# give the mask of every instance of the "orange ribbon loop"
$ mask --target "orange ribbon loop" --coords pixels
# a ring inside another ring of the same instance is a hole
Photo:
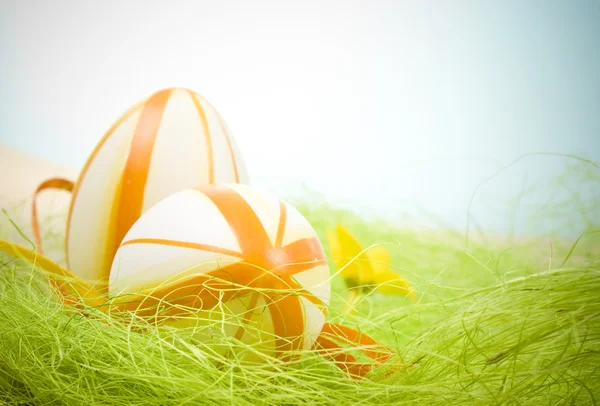
[[[37,251],[41,254],[43,253],[42,248],[40,229],[38,220],[37,209],[37,202],[36,202],[38,194],[43,191],[49,189],[57,189],[72,192],[75,184],[73,182],[63,178],[51,178],[41,183],[36,189],[33,196],[32,209],[32,228]]]

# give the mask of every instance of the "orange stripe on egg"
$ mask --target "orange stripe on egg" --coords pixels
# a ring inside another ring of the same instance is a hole
[[[69,239],[73,210],[79,191],[81,184],[85,178],[90,166],[105,143],[117,128],[130,117],[132,113],[142,106],[146,102],[145,100],[135,104],[126,111],[108,130],[103,136],[99,142],[95,147],[85,163],[83,168],[77,180],[74,185],[71,202],[68,213],[67,218],[65,242],[67,264],[69,264]]]
[[[235,179],[235,183],[239,183],[239,174],[236,160],[231,139],[230,140],[230,135],[223,123],[223,119],[219,116],[219,123],[222,131],[225,137],[227,143],[234,172]]]
[[[104,273],[101,277],[108,277],[112,261],[119,245],[132,225],[141,216],[145,189],[154,146],[165,108],[173,89],[164,89],[153,94],[143,106],[139,121],[132,138],[130,150],[113,203],[106,250],[104,268]]]
[[[205,138],[206,145],[207,151],[207,158],[209,178],[208,181],[209,185],[214,183],[214,155],[212,143],[208,122],[205,111],[202,106],[195,93],[188,90],[189,95],[192,99],[201,121]]]
[[[280,247],[282,243],[285,231],[286,224],[287,220],[287,211],[285,203],[281,200],[279,201],[280,213],[278,227],[275,243],[275,247]]]
[[[264,255],[272,246],[270,239],[261,221],[254,210],[249,204],[241,195],[231,188],[224,185],[212,185],[209,187],[199,187],[198,189],[208,197],[215,205],[221,213],[229,225],[236,238],[241,249],[244,254],[247,261],[256,265],[266,267]]]
[[[125,241],[120,245],[122,246],[138,244],[151,244],[171,246],[185,248],[187,248],[221,254],[239,258],[244,258],[243,254],[235,251],[224,248],[206,244],[197,243],[165,239],[145,238],[139,238]]]
[[[324,253],[317,238],[303,238],[295,241],[283,247],[278,251],[282,253],[284,257],[277,261],[282,264],[273,270],[276,275],[286,275],[291,276],[311,269],[326,262]]]
[[[305,324],[303,306],[298,296],[292,295],[283,296],[278,293],[268,293],[270,300],[268,307],[273,322],[274,334],[276,337],[276,356],[280,356],[282,352],[297,350],[303,347],[303,336]]]

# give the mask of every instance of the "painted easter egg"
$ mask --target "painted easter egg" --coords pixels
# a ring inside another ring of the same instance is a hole
[[[68,216],[66,243],[68,265],[73,274],[85,280],[107,280],[113,257],[122,239],[140,215],[160,200],[174,193],[197,185],[228,182],[247,183],[248,177],[244,163],[235,142],[224,121],[214,107],[198,94],[184,88],[169,88],[157,92],[131,108],[115,122],[98,144],[86,163],[75,186]]]
[[[268,354],[280,356],[290,350],[310,349],[322,329],[330,296],[330,273],[321,244],[311,225],[295,208],[271,195],[242,184],[203,185],[181,191],[166,198],[144,213],[131,228],[121,243],[110,270],[109,292],[120,306],[134,310],[149,308],[148,315],[167,303],[175,306],[160,310],[162,315],[169,315],[177,323],[178,314],[189,314],[184,309],[217,312],[216,320],[230,319],[237,322],[221,324],[228,335],[249,344],[260,342]]]

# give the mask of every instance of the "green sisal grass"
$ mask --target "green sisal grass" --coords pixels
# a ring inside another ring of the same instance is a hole
[[[404,367],[386,377],[389,367],[376,369],[366,380],[352,380],[316,352],[307,352],[288,364],[268,358],[260,365],[246,365],[232,357],[223,357],[214,349],[226,347],[241,349],[244,345],[222,335],[211,344],[198,339],[191,329],[153,328],[134,317],[117,319],[89,307],[75,312],[57,302],[41,273],[5,255],[0,258],[0,401],[10,404],[155,405],[210,404],[221,405],[472,404],[511,404],[532,405],[563,404],[596,404],[600,399],[600,235],[597,231],[597,205],[580,209],[588,215],[587,230],[579,239],[566,239],[547,234],[530,238],[496,238],[473,230],[467,244],[465,234],[445,229],[411,231],[318,204],[296,204],[315,227],[329,254],[324,231],[340,220],[365,244],[383,243],[392,253],[394,270],[413,282],[418,301],[372,293],[360,302],[354,315],[341,314],[347,292],[342,279],[332,271],[333,296],[328,320],[359,328],[396,350]],[[557,215],[548,206],[546,216]],[[556,204],[554,210],[564,210]]]

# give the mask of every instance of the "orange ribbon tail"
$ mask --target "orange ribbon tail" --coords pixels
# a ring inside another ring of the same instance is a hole
[[[378,364],[384,363],[390,360],[394,354],[393,350],[379,343],[369,336],[349,327],[337,324],[329,323],[325,323],[322,330],[321,335],[317,338],[314,348],[321,350],[323,355],[333,361],[340,369],[344,370],[350,375],[355,378],[363,378]],[[342,345],[356,348],[368,357],[375,361],[375,363],[363,362],[359,362],[356,357],[345,350]]]

